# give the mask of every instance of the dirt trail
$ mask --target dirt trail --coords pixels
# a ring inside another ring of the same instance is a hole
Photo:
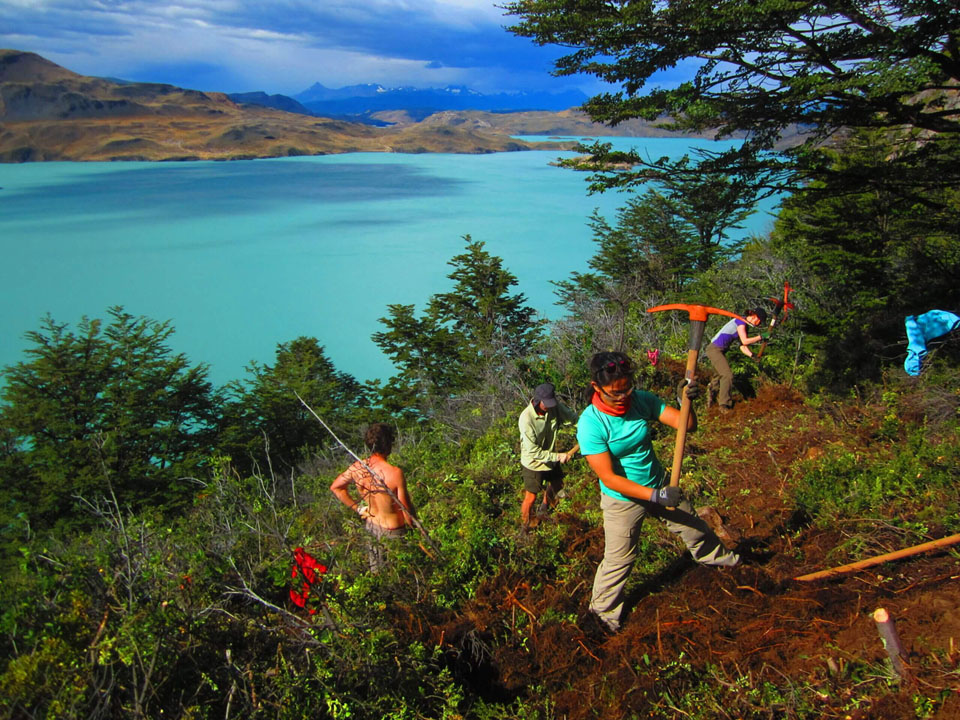
[[[880,566],[828,581],[797,583],[794,576],[836,565],[829,553],[844,541],[843,528],[821,529],[810,526],[789,506],[789,487],[798,480],[795,462],[820,455],[831,444],[853,445],[863,440],[850,435],[870,423],[856,422],[851,408],[813,410],[788,388],[768,387],[724,416],[711,409],[701,421],[705,431],[691,438],[691,453],[705,453],[751,427],[750,467],[733,457],[720,470],[725,479],[718,508],[726,523],[743,534],[742,546],[760,551],[759,560],[731,570],[700,567],[683,555],[657,577],[633,588],[623,630],[611,637],[582,629],[592,577],[578,577],[559,585],[548,578],[505,572],[483,585],[461,617],[410,622],[433,642],[442,642],[465,677],[472,677],[478,691],[492,697],[519,697],[535,688],[552,700],[556,718],[676,717],[663,694],[664,684],[676,694],[697,692],[697,682],[707,682],[719,698],[718,685],[741,697],[766,682],[800,691],[809,686],[823,688],[817,697],[806,688],[800,696],[781,698],[780,704],[758,697],[756,707],[768,706],[769,713],[750,717],[795,717],[792,711],[802,699],[821,707],[823,718],[916,718],[915,696],[937,697],[937,718],[960,718],[960,564],[945,551]],[[918,670],[915,682],[878,690],[885,654],[871,614],[885,606],[896,620],[909,665]],[[602,556],[602,529],[587,525],[574,508],[556,518],[565,528],[566,556],[582,558],[593,568]],[[865,708],[857,695],[858,684],[872,683],[871,695],[882,699]],[[815,422],[823,412],[838,412],[837,432],[824,431],[831,423]],[[898,548],[899,537],[880,530],[876,542]],[[729,715],[718,707],[715,717],[743,717],[742,708]],[[569,620],[540,622],[545,615]]]

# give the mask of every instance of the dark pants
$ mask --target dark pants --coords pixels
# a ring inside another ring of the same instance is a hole
[[[554,498],[563,487],[563,483],[562,479],[564,475],[559,463],[557,466],[545,471],[532,470],[524,466],[522,469],[522,475],[524,483],[524,489],[536,495],[546,486],[548,495]]]

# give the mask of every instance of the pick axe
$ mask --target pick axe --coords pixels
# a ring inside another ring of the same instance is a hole
[[[774,311],[769,324],[769,331],[770,333],[780,320],[785,321],[790,310],[795,308],[795,304],[789,301],[789,294],[793,290],[785,280],[783,298],[777,298],[771,297],[767,299],[774,303]],[[769,340],[764,339],[760,348],[756,355],[758,361],[762,356]]]
[[[722,315],[743,320],[739,315],[728,311],[708,306],[684,304],[668,304],[649,308],[646,312],[653,312],[669,310],[683,310],[689,313],[690,323],[690,329],[687,361],[684,375],[688,385],[695,379],[697,358],[702,340],[706,322],[710,314]],[[678,425],[670,482],[670,486],[678,486],[691,406],[691,400],[682,392],[679,426]]]

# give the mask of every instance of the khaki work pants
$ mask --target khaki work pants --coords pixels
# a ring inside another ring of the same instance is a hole
[[[712,343],[709,343],[706,350],[706,354],[718,376],[719,380],[719,390],[717,402],[719,406],[728,408],[732,407],[731,392],[733,380],[733,374],[728,362],[723,351],[717,346]]]
[[[680,537],[698,563],[716,566],[736,566],[740,561],[739,555],[725,548],[707,524],[695,514],[689,501],[683,500],[679,507],[671,510],[657,504],[644,501],[622,501],[601,493],[605,543],[603,558],[596,572],[590,608],[611,630],[619,629],[624,603],[624,587],[636,558],[639,535],[644,519],[648,515],[664,521],[668,530]]]
[[[406,526],[394,529],[383,528],[372,518],[367,518],[365,522],[365,528],[374,538],[368,540],[367,549],[369,565],[371,572],[379,572],[386,564],[386,549],[384,542],[403,537],[406,533]]]

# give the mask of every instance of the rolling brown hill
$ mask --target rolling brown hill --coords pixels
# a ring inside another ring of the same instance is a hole
[[[488,128],[477,126],[424,123],[387,128],[375,128],[361,124],[300,115],[266,108],[236,105],[224,93],[202,92],[162,84],[117,82],[76,74],[33,53],[0,49],[0,162],[67,160],[71,161],[229,159],[325,154],[358,151],[479,153],[527,149],[531,146]]]
[[[376,119],[392,123],[399,128],[416,124],[422,127],[445,127],[467,129],[486,134],[555,136],[559,147],[569,147],[564,144],[583,137],[618,137],[702,139],[712,140],[717,139],[715,130],[685,133],[668,130],[661,126],[661,121],[647,121],[640,119],[626,120],[613,127],[591,121],[586,113],[576,108],[561,111],[531,111],[504,113],[494,113],[478,111],[442,111],[429,116],[418,123],[403,111],[378,112],[372,115]],[[796,126],[792,126],[784,131],[775,148],[781,150],[792,147],[802,142],[803,132]],[[743,139],[748,133],[740,132],[732,134],[729,139]]]
[[[433,127],[442,126],[468,128],[481,132],[515,135],[540,135],[566,137],[597,136],[648,137],[694,137],[712,139],[715,134],[712,130],[694,134],[681,134],[658,127],[658,123],[635,119],[626,121],[614,127],[592,122],[584,112],[574,108],[558,112],[546,111],[530,111],[507,113],[493,113],[477,111],[444,111],[436,113],[420,121],[420,125]],[[375,118],[400,125],[411,124],[411,120],[402,112],[374,113]]]

